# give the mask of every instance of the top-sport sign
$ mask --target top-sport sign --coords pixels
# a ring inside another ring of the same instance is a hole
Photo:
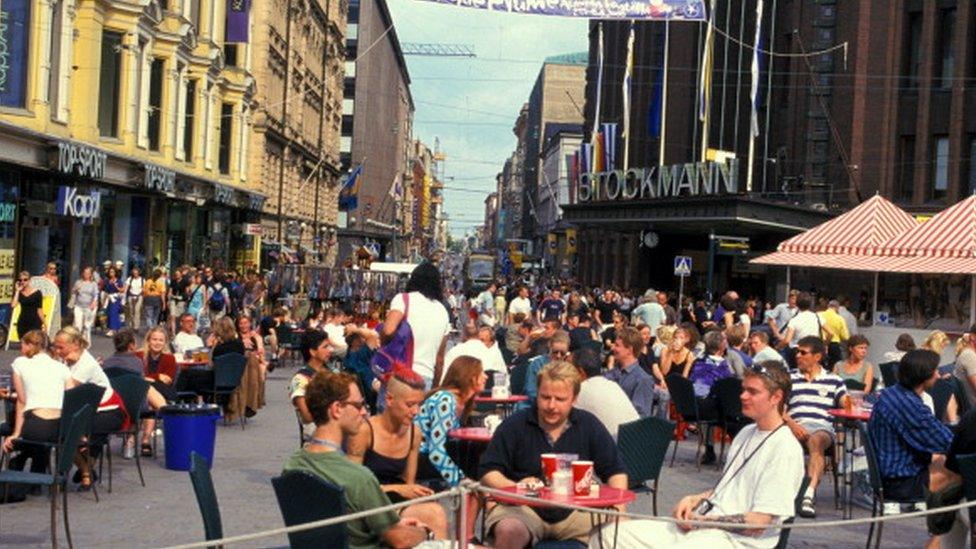
[[[705,0],[521,0],[421,0],[427,2],[488,10],[514,13],[597,19],[632,19],[674,21],[706,21]]]

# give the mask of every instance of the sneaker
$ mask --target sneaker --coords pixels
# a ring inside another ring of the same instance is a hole
[[[700,463],[703,465],[707,465],[714,464],[717,459],[714,449],[711,447],[707,447],[703,456]]]
[[[896,515],[901,513],[901,504],[896,502],[889,502],[884,504],[884,508],[883,513],[885,515]]]
[[[799,515],[803,518],[812,519],[816,518],[816,512],[813,498],[805,497],[802,501],[800,510]]]
[[[128,460],[135,458],[135,449],[134,445],[126,445],[123,450],[123,458]]]

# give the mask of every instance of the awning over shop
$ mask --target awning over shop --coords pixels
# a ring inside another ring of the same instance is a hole
[[[939,213],[926,222],[905,233],[891,239],[877,250],[879,255],[903,257],[910,256],[918,257],[972,259],[976,257],[976,194]],[[972,263],[976,267],[976,260]]]
[[[753,259],[751,263],[760,264],[831,268],[872,271],[889,269],[879,268],[883,265],[897,266],[900,262],[878,257],[875,251],[886,242],[913,229],[918,226],[914,218],[894,204],[879,195],[875,196],[849,211],[781,243],[776,252]]]
[[[267,251],[268,255],[271,259],[280,263],[299,263],[300,259],[298,253],[295,249],[280,244],[272,240],[265,240],[261,243],[263,248]]]

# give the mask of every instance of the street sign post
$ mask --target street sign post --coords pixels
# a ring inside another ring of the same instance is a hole
[[[684,279],[691,274],[692,268],[692,258],[689,256],[679,256],[674,257],[674,275],[679,277],[679,291],[677,305],[677,310],[679,311],[678,318],[680,322],[680,313],[683,301],[683,287]]]

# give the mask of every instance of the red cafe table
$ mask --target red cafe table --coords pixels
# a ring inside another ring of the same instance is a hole
[[[852,517],[852,496],[854,452],[859,431],[858,423],[870,421],[871,409],[855,408],[850,410],[840,408],[827,410],[834,419],[838,427],[844,431],[842,446],[842,461],[841,465],[844,469],[843,478],[844,493],[841,502],[843,518],[847,519]]]
[[[503,494],[491,494],[491,498],[500,503],[510,505],[524,505],[532,507],[549,507],[548,502],[568,504],[594,509],[594,513],[590,513],[591,523],[594,528],[600,525],[601,515],[598,511],[609,509],[615,506],[633,503],[637,496],[632,490],[615,488],[601,484],[595,493],[580,496],[572,495],[554,495],[549,488],[544,487],[531,497],[538,498],[534,501],[529,501],[516,498],[510,498]],[[516,495],[530,496],[529,492],[516,486],[509,486],[499,490]],[[614,517],[614,546],[616,546],[616,531],[619,521],[619,517]],[[600,542],[602,547],[603,539],[600,535]]]
[[[450,452],[451,446],[447,447],[452,457],[467,477],[474,479],[478,479],[478,466],[481,456],[487,448],[492,436],[487,428],[477,427],[469,427],[452,430],[448,433],[448,437],[456,442],[453,452]]]
[[[494,398],[490,396],[476,396],[474,400],[476,404],[484,404],[497,406],[502,408],[502,414],[503,418],[509,417],[514,411],[516,406],[520,403],[528,401],[529,397],[525,395],[512,395],[505,398]]]

